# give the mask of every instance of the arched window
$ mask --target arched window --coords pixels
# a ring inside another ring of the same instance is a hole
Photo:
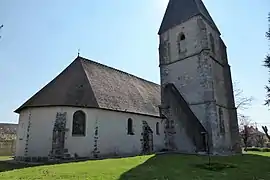
[[[222,108],[219,108],[219,115],[220,129],[220,133],[223,134],[225,133],[224,120],[224,118]]]
[[[128,127],[127,126],[128,130],[128,135],[134,135],[133,130],[133,122],[131,118],[129,118],[128,121],[127,125]]]
[[[182,32],[182,34],[180,34],[180,41],[181,41],[185,40],[185,36]]]
[[[72,135],[79,136],[85,136],[86,126],[86,116],[84,112],[82,111],[76,111],[73,116],[73,122],[72,131]]]
[[[159,135],[160,134],[159,129],[159,122],[157,122],[156,125],[156,134]]]
[[[215,47],[214,38],[212,34],[210,33],[209,37],[210,35],[210,43],[212,52],[215,53]]]
[[[181,32],[178,36],[177,40],[178,52],[179,54],[184,50],[180,48],[183,48],[183,45],[185,44],[183,44],[185,40],[185,35],[182,33]]]

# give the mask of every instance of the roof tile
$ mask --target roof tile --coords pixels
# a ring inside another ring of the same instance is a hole
[[[160,94],[160,86],[152,82],[148,81],[127,73],[81,57],[79,57],[73,62],[53,80],[27,101],[14,112],[18,113],[23,109],[29,107],[52,106],[70,106],[91,107],[130,112],[156,116],[159,116]]]

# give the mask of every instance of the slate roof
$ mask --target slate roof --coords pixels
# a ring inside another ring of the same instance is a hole
[[[16,134],[17,130],[18,124],[1,123],[0,124],[0,135],[1,133],[8,134]]]
[[[167,7],[163,20],[158,33],[159,35],[170,29],[175,26],[180,24],[197,15],[202,15],[211,26],[219,32],[219,31],[213,20],[202,1],[200,0],[170,0]]]
[[[142,114],[155,116],[159,116],[160,94],[160,86],[152,82],[148,81],[127,73],[87,59],[78,56],[71,64],[54,79],[21,106],[15,112],[19,113],[23,109],[29,107],[58,106],[73,106],[80,107],[99,108],[112,110],[123,111]]]

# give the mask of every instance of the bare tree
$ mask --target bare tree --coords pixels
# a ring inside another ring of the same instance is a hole
[[[269,135],[267,126],[262,126],[262,128],[266,135],[270,142],[270,135]]]
[[[234,82],[233,85],[234,90],[233,88],[235,99],[235,105],[237,110],[237,114],[240,125],[242,124],[246,124],[247,121],[251,121],[249,117],[248,116],[244,114],[244,110],[246,110],[251,107],[252,103],[254,99],[252,96],[248,97],[244,95],[244,91],[243,90],[239,88],[239,82]]]
[[[248,118],[244,116],[242,117],[241,118],[240,124],[239,126],[240,136],[243,141],[244,147],[245,152],[248,146],[248,141],[250,138],[252,134],[251,133],[251,120]]]
[[[256,141],[257,146],[262,147],[263,147],[263,146],[265,142],[265,140],[264,135],[258,134],[257,133],[254,137]]]
[[[240,138],[241,138],[245,147],[245,151],[248,145],[248,141],[250,138],[252,134],[251,132],[251,128],[249,128],[253,125],[251,120],[249,116],[245,115],[244,109],[245,110],[246,110],[251,107],[252,103],[254,99],[252,96],[250,97],[245,96],[243,90],[239,88],[239,82],[234,82],[233,84],[235,100],[235,104],[237,111],[237,115],[239,123]]]
[[[239,110],[245,110],[249,108],[252,104],[252,101],[255,99],[252,96],[248,97],[247,98],[244,94],[244,91],[243,90],[239,88],[239,82],[234,82],[233,84],[235,100],[236,109]]]
[[[270,103],[270,79],[269,77],[268,83],[269,84],[265,86],[266,92],[266,96],[265,105],[268,105],[269,107]],[[264,61],[264,65],[268,70],[269,74],[270,72],[270,54],[267,54]],[[269,24],[268,31],[266,33],[266,37],[269,41],[270,43],[270,14],[269,12],[268,19]]]

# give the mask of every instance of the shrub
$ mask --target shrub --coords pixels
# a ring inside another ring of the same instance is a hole
[[[259,148],[246,148],[247,151],[255,151],[260,152],[262,150]]]
[[[264,148],[263,147],[262,152],[270,152],[270,148]]]
[[[159,151],[160,152],[168,152],[170,150],[166,148],[164,148]]]
[[[248,148],[245,150],[249,151],[262,152],[270,152],[270,148]]]

